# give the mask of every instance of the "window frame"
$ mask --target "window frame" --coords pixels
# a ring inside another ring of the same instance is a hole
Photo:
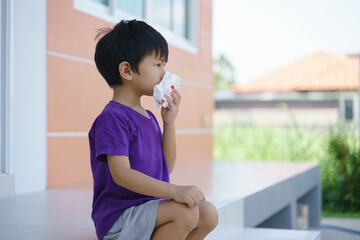
[[[73,3],[74,9],[115,24],[119,22],[120,19],[136,19],[141,20],[146,22],[152,26],[156,29],[165,37],[169,44],[170,44],[181,49],[195,54],[198,52],[197,41],[197,27],[198,0],[189,0],[186,25],[187,23],[188,39],[184,38],[177,35],[172,31],[156,24],[152,23],[151,16],[151,0],[144,0],[144,18],[140,18],[124,11],[116,8],[116,0],[109,0],[109,7],[91,0],[74,0]]]
[[[355,110],[354,107],[355,103],[354,105],[354,100],[353,98],[345,97],[344,100],[344,120],[347,121],[354,121],[354,114]],[[353,118],[347,118],[347,108],[346,103],[349,102],[351,103],[351,117]]]
[[[6,25],[5,13],[6,1],[1,1],[0,6],[0,174],[5,172],[4,145],[4,135],[3,133],[5,128],[4,119],[4,96],[5,90],[4,92],[5,86],[5,62],[4,60],[5,56],[4,52],[5,46],[5,34],[4,30]]]
[[[10,136],[11,132],[10,128],[10,124],[12,117],[12,112],[10,112],[11,106],[12,104],[9,98],[13,95],[12,76],[11,72],[13,64],[12,63],[12,57],[9,56],[12,55],[13,51],[11,43],[13,42],[13,31],[11,26],[12,22],[10,18],[10,10],[13,9],[13,1],[5,0],[0,3],[0,63],[0,174],[8,174],[12,171],[10,161],[10,142],[11,140]]]
[[[339,116],[341,121],[345,123],[353,123],[357,125],[358,127],[359,123],[359,95],[358,91],[340,91],[339,94]],[[351,100],[353,105],[352,108],[353,114],[352,112],[353,118],[354,119],[346,119],[346,100]]]

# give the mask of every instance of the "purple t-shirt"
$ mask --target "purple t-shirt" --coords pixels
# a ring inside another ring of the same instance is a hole
[[[94,185],[94,190],[92,210],[92,218],[94,222],[98,238],[101,239],[110,229],[118,218],[127,208],[144,203],[150,200],[157,199],[157,197],[142,195],[131,191],[118,185],[114,182],[109,169],[107,161],[106,154],[115,155],[123,155],[128,156],[131,168],[141,172],[156,179],[169,182],[169,175],[167,163],[162,151],[162,134],[158,123],[154,115],[148,110],[146,110],[151,119],[148,118],[129,107],[114,101],[110,101],[99,116],[95,120],[89,132],[89,140],[91,159],[91,167],[93,175]]]

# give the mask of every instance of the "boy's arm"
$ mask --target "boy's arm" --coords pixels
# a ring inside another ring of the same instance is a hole
[[[165,124],[163,126],[163,134],[162,147],[164,155],[166,159],[169,171],[169,175],[173,170],[175,165],[176,157],[176,148],[175,129],[175,125],[173,124],[169,125]]]
[[[169,175],[173,170],[175,165],[176,157],[176,151],[175,128],[175,120],[177,116],[179,110],[179,106],[181,101],[181,95],[177,90],[173,90],[171,94],[174,100],[171,100],[166,94],[165,97],[168,101],[169,107],[167,108],[162,108],[161,113],[163,120],[163,130],[162,149],[167,162],[168,167],[169,171]]]
[[[130,190],[144,195],[160,197],[169,198],[173,198],[174,193],[175,185],[164,182],[150,177],[138,171],[131,169],[128,157],[121,155],[107,155],[108,164],[112,176],[115,183],[125,188]]]
[[[121,155],[107,155],[107,159],[109,168],[113,179],[116,184],[137,193],[145,195],[150,196],[165,198],[169,198],[173,199],[178,202],[182,202],[187,204],[191,207],[195,206],[200,202],[204,201],[205,197],[199,188],[195,186],[179,186],[158,180],[153,178],[133,169],[131,169],[128,157]]]

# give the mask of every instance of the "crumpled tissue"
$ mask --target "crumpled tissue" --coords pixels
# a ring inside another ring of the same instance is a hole
[[[158,110],[161,106],[167,109],[169,105],[164,95],[168,95],[171,100],[172,100],[171,92],[180,88],[180,83],[182,80],[179,76],[175,74],[171,74],[170,72],[166,72],[161,82],[157,85],[155,85],[153,93],[153,98],[154,96],[157,108]]]

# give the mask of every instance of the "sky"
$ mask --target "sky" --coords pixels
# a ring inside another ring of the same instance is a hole
[[[315,52],[321,50],[325,50],[337,54],[360,54],[360,0],[213,0],[213,53],[214,59],[222,53],[230,60],[235,69],[235,78],[237,82],[242,84],[255,79],[287,65]]]

